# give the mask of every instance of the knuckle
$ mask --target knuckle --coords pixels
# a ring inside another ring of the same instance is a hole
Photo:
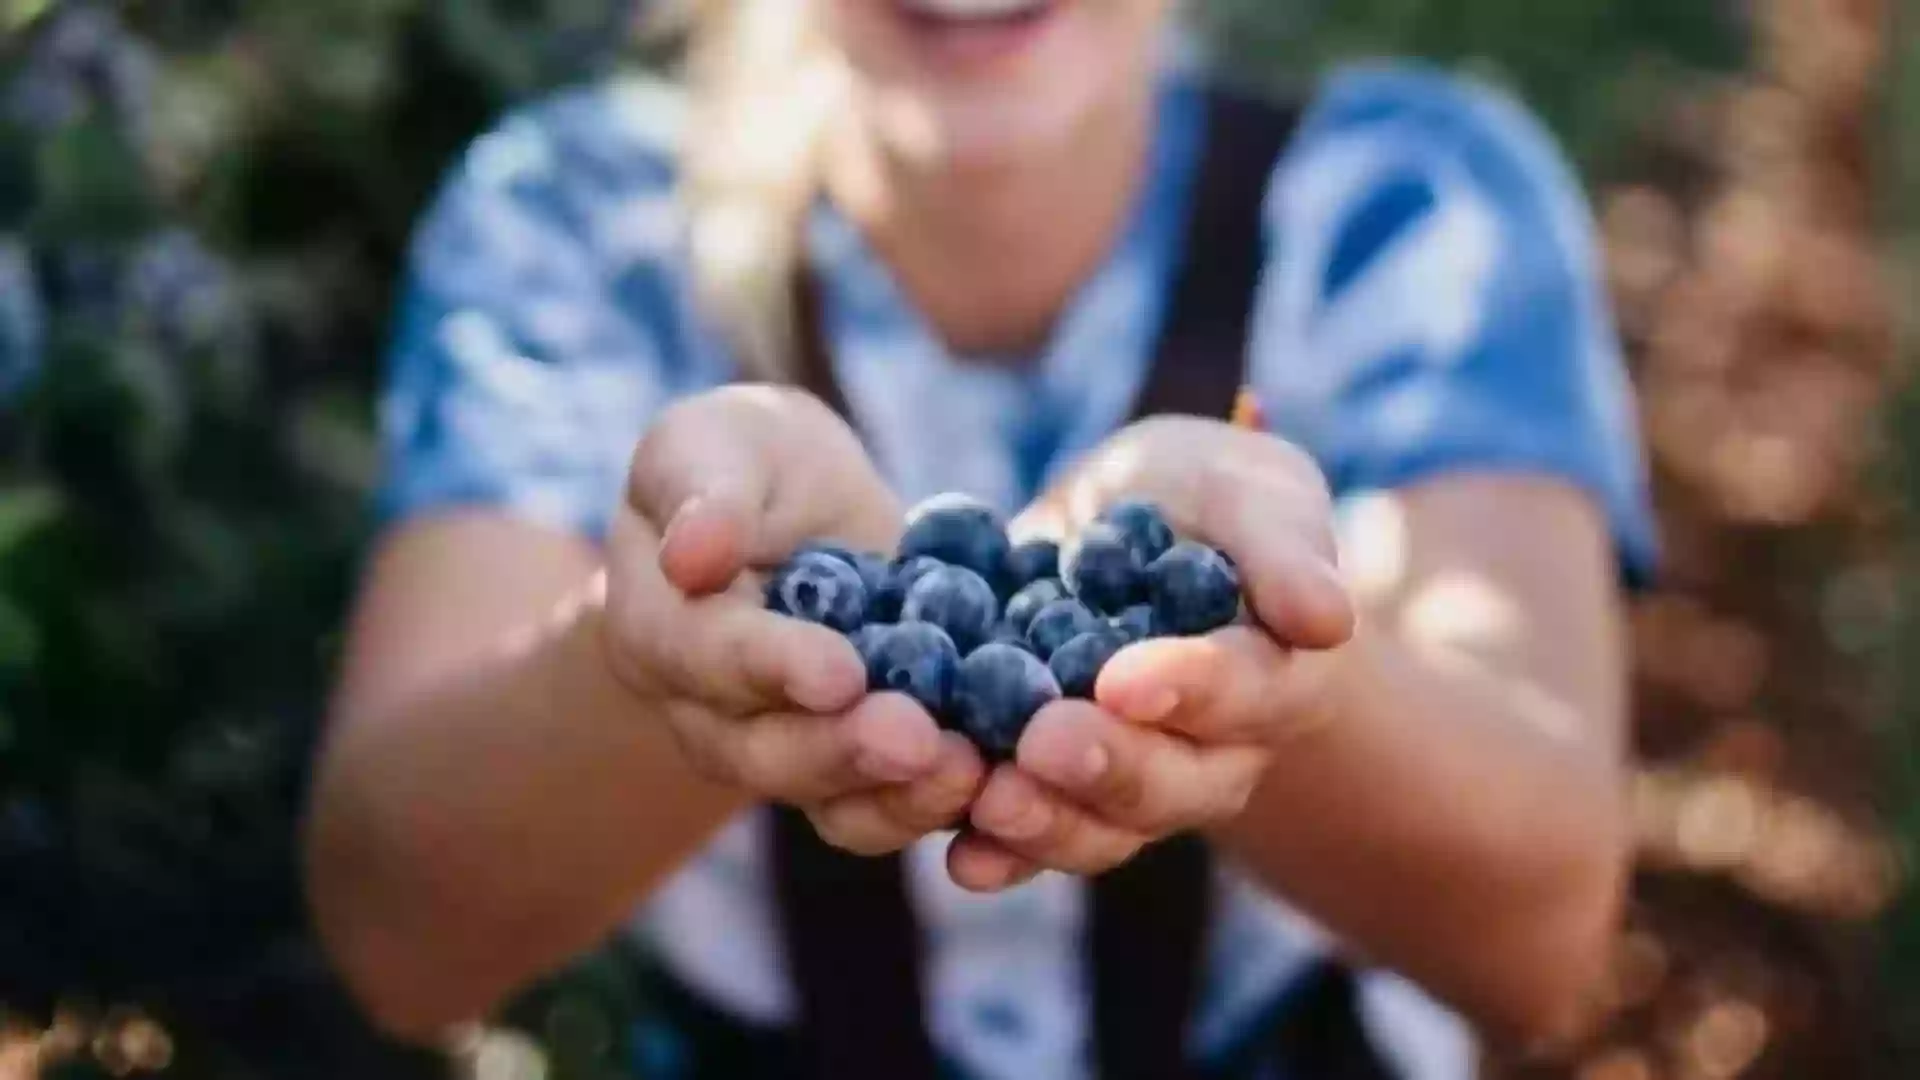
[[[766,730],[749,730],[741,731],[732,741],[730,756],[731,764],[744,786],[758,793],[777,798],[799,795],[801,784],[790,764],[792,756],[781,748]]]
[[[1046,826],[1031,840],[1022,845],[1010,845],[1025,854],[1052,865],[1068,868],[1075,854],[1088,846],[1083,842],[1084,822],[1076,811],[1056,809],[1049,814]]]
[[[713,410],[714,403],[711,395],[694,395],[668,403],[643,430],[634,447],[630,460],[630,469],[637,487],[644,488],[646,482],[652,478],[656,467],[670,452],[674,445],[688,435],[701,429]]]
[[[1177,807],[1169,803],[1148,808],[1129,819],[1132,825],[1146,835],[1156,836],[1167,835],[1203,821],[1208,815],[1203,811],[1197,812],[1191,807]]]
[[[670,723],[685,762],[695,774],[712,783],[733,787],[746,786],[736,764],[713,737],[712,733],[699,730],[700,723],[689,719],[683,710],[669,710]]]
[[[1156,817],[1156,808],[1149,804],[1147,785],[1140,769],[1130,767],[1112,768],[1108,777],[1100,783],[1094,795],[1095,800],[1113,816],[1132,820]]]

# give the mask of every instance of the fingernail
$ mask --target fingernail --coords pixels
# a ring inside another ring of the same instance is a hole
[[[708,499],[703,495],[696,495],[683,502],[675,509],[662,534],[663,543],[670,541],[674,536],[685,528],[686,521],[705,506]]]
[[[1110,752],[1102,745],[1096,744],[1087,749],[1082,758],[1080,769],[1081,781],[1088,783],[1097,782],[1105,775],[1111,764]]]
[[[1163,688],[1136,699],[1122,710],[1126,718],[1136,723],[1145,724],[1157,723],[1168,717],[1179,705],[1179,695],[1172,689]]]

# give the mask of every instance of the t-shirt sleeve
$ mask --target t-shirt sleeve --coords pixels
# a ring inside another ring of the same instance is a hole
[[[1259,299],[1253,381],[1273,425],[1317,455],[1338,497],[1405,485],[1451,471],[1520,471],[1557,477],[1588,491],[1609,520],[1628,581],[1644,581],[1655,569],[1657,545],[1631,388],[1600,276],[1595,231],[1578,182],[1549,137],[1519,106],[1490,88],[1425,69],[1395,66],[1357,69],[1334,78],[1310,108],[1270,184],[1265,216],[1269,256]]]
[[[634,439],[665,396],[661,333],[630,303],[622,303],[603,252],[588,239],[595,206],[549,115],[527,109],[478,139],[452,168],[417,229],[410,248],[380,402],[383,472],[377,503],[382,523],[458,508],[489,508],[595,538],[601,535],[621,490]]]

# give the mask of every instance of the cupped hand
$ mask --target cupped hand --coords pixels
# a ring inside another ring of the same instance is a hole
[[[866,855],[893,851],[962,817],[985,772],[978,755],[965,740],[940,732],[927,712],[900,694],[867,695],[864,665],[854,647],[835,631],[764,610],[763,575],[805,541],[832,538],[863,549],[889,550],[900,530],[901,508],[849,427],[817,400],[798,391],[764,386],[734,386],[685,399],[662,413],[633,455],[626,500],[611,528],[607,552],[605,646],[612,671],[668,724],[691,768],[758,799],[799,806],[829,843]]]
[[[982,892],[1005,888],[1046,869],[1091,876],[1115,867],[1155,840],[1220,824],[1240,815],[1284,741],[1328,717],[1327,690],[1355,623],[1355,610],[1338,573],[1328,489],[1318,468],[1304,452],[1272,436],[1205,420],[1158,417],[1126,428],[1093,453],[1015,522],[1016,533],[1068,538],[1119,499],[1141,499],[1157,503],[1179,534],[1223,550],[1238,566],[1251,620],[1201,637],[1151,640],[1124,648],[1102,670],[1093,702],[1059,701],[1038,713],[1019,742],[1014,763],[994,770],[968,813],[972,829],[957,838],[949,853],[949,871],[959,884]]]

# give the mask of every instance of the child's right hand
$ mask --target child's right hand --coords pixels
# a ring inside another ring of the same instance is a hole
[[[893,851],[960,819],[984,779],[984,766],[970,743],[940,729],[926,712],[902,695],[867,695],[865,669],[853,645],[829,629],[765,611],[759,569],[776,565],[807,539],[832,538],[873,551],[893,549],[903,510],[846,424],[809,394],[766,386],[734,386],[686,399],[662,413],[632,458],[627,501],[615,518],[606,555],[605,642],[608,661],[618,679],[650,705],[649,716],[669,725],[690,766],[709,779],[805,810],[827,842],[865,855]]]

